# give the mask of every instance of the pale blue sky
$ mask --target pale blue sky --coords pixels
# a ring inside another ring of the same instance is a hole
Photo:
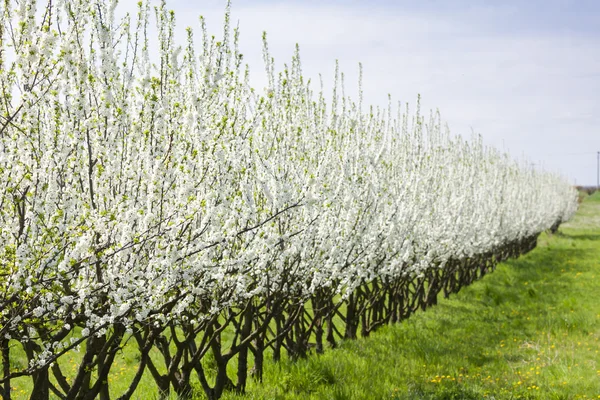
[[[241,47],[251,68],[252,81],[259,89],[265,85],[261,53],[261,31],[267,30],[271,51],[279,67],[290,59],[295,43],[300,43],[304,74],[314,79],[322,72],[328,89],[331,85],[335,60],[339,59],[342,70],[346,72],[347,94],[356,93],[358,62],[363,62],[365,98],[368,103],[386,106],[388,92],[395,99],[413,103],[418,93],[422,95],[424,108],[438,108],[454,133],[469,136],[472,129],[483,136],[486,143],[508,150],[516,158],[525,157],[549,170],[562,172],[573,184],[596,184],[596,151],[600,151],[600,1],[580,0],[488,1],[478,0],[443,1],[437,0],[407,1],[375,0],[371,1],[314,0],[296,1],[240,0],[232,2],[232,17],[241,27]],[[225,1],[215,0],[195,1],[167,0],[168,7],[174,10],[181,32],[187,26],[197,26],[197,17],[201,14],[207,18],[210,32],[220,35]]]
[[[475,17],[484,17],[489,24],[488,28],[502,32],[530,32],[534,31],[596,33],[600,33],[600,3],[596,0],[578,0],[574,1],[556,0],[508,0],[504,1],[476,0],[428,0],[412,1],[372,0],[368,1],[360,0],[309,0],[287,1],[257,0],[255,1],[236,1],[236,5],[247,6],[251,4],[256,5],[291,4],[316,6],[333,5],[340,7],[351,7],[366,10],[376,9],[385,12],[396,12],[428,14],[443,14],[449,16],[457,16],[461,14],[468,13]],[[191,2],[183,0],[179,0],[175,2],[184,5]]]

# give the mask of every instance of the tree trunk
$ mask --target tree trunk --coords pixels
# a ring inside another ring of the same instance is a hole
[[[248,369],[248,343],[240,349],[238,357],[237,385],[235,390],[240,394],[245,392]],[[246,309],[243,314],[242,328],[240,334],[240,342],[243,342],[250,336],[252,328],[253,317],[253,311],[252,300],[250,300],[246,306]]]
[[[2,356],[2,365],[4,378],[7,378],[10,373],[10,355],[9,340],[4,338],[0,339],[0,349]],[[0,394],[3,400],[11,400],[11,392],[10,379],[7,379],[4,383],[2,390]]]

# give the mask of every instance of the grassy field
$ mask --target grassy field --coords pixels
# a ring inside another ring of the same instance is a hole
[[[600,399],[600,192],[585,200],[575,218],[562,226],[556,235],[541,235],[537,248],[526,256],[499,265],[495,272],[427,311],[416,315],[398,325],[384,328],[369,338],[345,343],[338,349],[294,363],[286,362],[268,365],[263,385],[251,385],[245,397],[229,395],[228,399],[562,399]]]
[[[225,395],[226,399],[520,399],[600,399],[600,192],[584,201],[576,217],[552,236],[543,234],[538,241],[538,248],[522,258],[499,265],[495,272],[427,311],[418,313],[400,324],[383,328],[369,338],[346,342],[338,349],[294,363],[285,360],[278,364],[266,361],[265,382],[261,385],[249,381],[247,396]],[[122,393],[135,371],[138,361],[134,347],[126,347],[116,360],[109,378],[112,393]],[[153,379],[146,372],[134,399],[157,399],[157,391]],[[28,398],[30,379],[22,378],[14,381],[13,395],[15,399]],[[61,363],[67,375],[74,373],[82,353],[73,352],[62,359]],[[17,362],[27,363],[24,354]]]

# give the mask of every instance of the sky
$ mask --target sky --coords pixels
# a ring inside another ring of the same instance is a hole
[[[316,82],[321,72],[326,91],[331,91],[336,59],[345,75],[346,94],[358,98],[358,63],[363,65],[364,103],[386,107],[389,93],[394,101],[408,102],[414,106],[417,96],[421,94],[423,110],[438,109],[453,133],[468,137],[474,132],[481,135],[485,143],[509,152],[514,158],[528,160],[534,167],[560,173],[572,183],[580,185],[597,185],[597,155],[600,150],[600,2],[596,0],[507,0],[503,1],[451,0],[392,1],[388,0],[353,1],[331,0],[275,1],[271,0],[233,0],[231,20],[240,27],[240,48],[250,68],[251,84],[259,90],[267,85],[262,59],[262,32],[267,31],[269,48],[279,70],[291,60],[295,45],[299,43],[304,75]],[[206,17],[209,33],[221,35],[226,0],[167,0],[167,7],[175,11],[179,37],[183,45],[185,27],[191,26],[199,32],[198,16]]]

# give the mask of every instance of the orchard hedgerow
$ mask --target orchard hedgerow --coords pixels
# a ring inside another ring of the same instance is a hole
[[[335,347],[336,338],[366,335],[379,325],[405,318],[417,308],[434,304],[437,292],[451,293],[491,269],[498,261],[531,249],[538,234],[571,217],[577,206],[576,191],[560,176],[526,167],[475,138],[471,142],[449,134],[436,113],[425,119],[419,109],[362,110],[362,93],[357,104],[340,93],[338,72],[331,106],[320,93],[317,97],[302,76],[299,51],[283,71],[276,72],[265,41],[264,51],[269,86],[263,94],[252,89],[238,49],[238,30],[231,35],[227,10],[222,40],[208,35],[202,19],[198,46],[190,29],[183,47],[174,38],[175,17],[163,0],[152,19],[149,3],[140,2],[137,17],[115,18],[116,0],[5,0],[0,6],[0,86],[0,337],[3,397],[9,400],[11,378],[31,376],[33,398],[48,398],[51,392],[62,398],[109,398],[108,376],[114,357],[126,340],[135,340],[139,347],[139,369],[122,398],[131,398],[144,371],[150,371],[160,392],[191,396],[191,375],[196,374],[208,398],[217,398],[227,389],[244,390],[251,361],[259,379],[266,348],[278,359],[283,349],[293,358],[307,353],[312,339],[320,352],[324,339]],[[56,360],[85,342],[82,359],[75,374],[64,374]],[[15,369],[9,366],[14,346],[22,346],[30,364]],[[159,49],[149,50],[149,25],[155,23]],[[216,371],[208,372],[202,361],[212,352]],[[343,328],[331,322],[344,303]],[[229,377],[226,365],[237,359],[238,375]],[[157,349],[161,363],[149,357],[150,349]]]

